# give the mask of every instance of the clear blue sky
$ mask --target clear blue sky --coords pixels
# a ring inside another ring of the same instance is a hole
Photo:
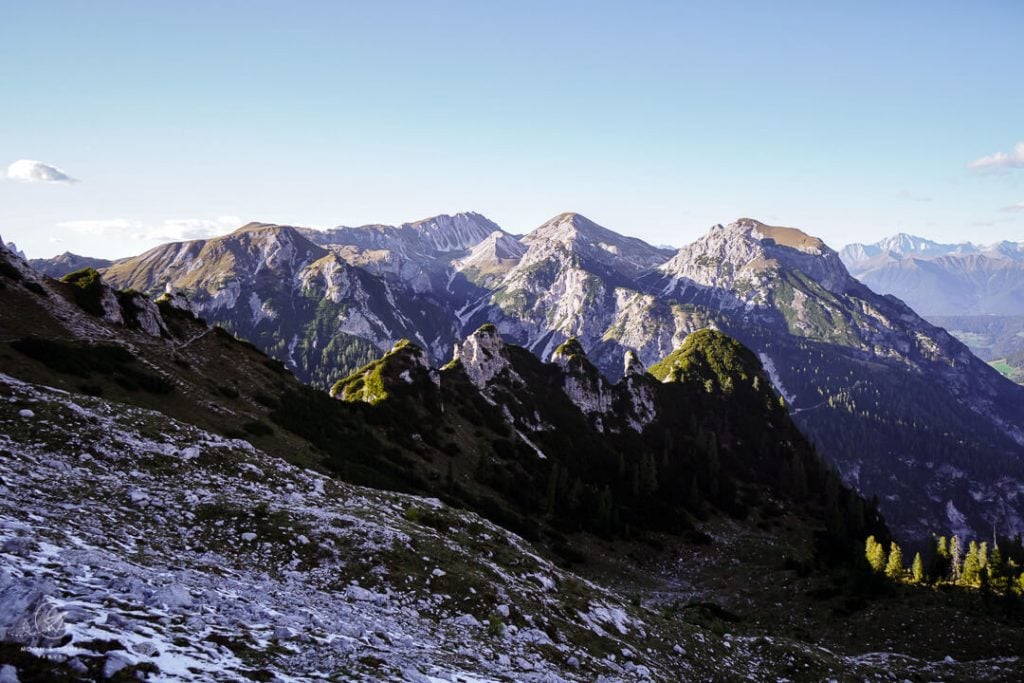
[[[284,2],[33,2],[0,1],[0,176],[16,160],[39,160],[80,181],[73,183],[0,180],[0,235],[39,257],[66,250],[114,257],[138,252],[164,237],[223,232],[248,219],[317,226],[407,221],[442,212],[478,210],[514,232],[525,232],[560,211],[576,210],[609,227],[657,243],[684,244],[715,223],[750,216],[815,232],[835,247],[904,230],[946,240],[1024,239],[1024,188],[1024,162],[1012,150],[1024,137],[1024,3],[1014,0],[966,2]],[[970,161],[1002,152],[1006,156],[972,171]]]

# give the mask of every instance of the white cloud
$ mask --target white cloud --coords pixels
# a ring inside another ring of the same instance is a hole
[[[1002,208],[1001,210],[1005,212],[1024,212],[1024,201],[1022,201]]]
[[[78,181],[57,167],[38,161],[25,159],[16,161],[9,165],[6,174],[7,178],[14,180],[25,182],[73,183]]]
[[[968,165],[968,169],[979,171],[1002,171],[1017,168],[1024,168],[1024,142],[1018,142],[1010,152],[997,152],[972,161]]]
[[[918,202],[930,202],[934,199],[930,196],[915,194],[906,190],[904,190],[898,193],[898,198],[909,201]]]
[[[111,219],[107,220],[81,220],[60,222],[56,226],[86,234],[101,236],[121,234],[127,234],[132,231],[139,231],[144,227],[141,222],[124,219]]]
[[[187,218],[183,219],[167,219],[155,224],[146,223],[142,221],[122,218],[93,220],[78,220],[59,222],[57,227],[85,234],[108,237],[112,236],[150,242],[168,242],[201,239],[222,235],[241,225],[242,221],[237,216],[222,216],[212,219]]]

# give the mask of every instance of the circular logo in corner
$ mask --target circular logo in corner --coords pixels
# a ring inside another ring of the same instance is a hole
[[[53,639],[60,638],[65,635],[65,620],[66,612],[55,602],[51,600],[43,600],[33,614],[33,622],[36,632],[44,638]]]

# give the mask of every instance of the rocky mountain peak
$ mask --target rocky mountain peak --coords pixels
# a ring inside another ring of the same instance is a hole
[[[953,253],[976,253],[979,249],[969,242],[954,244],[944,244],[918,236],[902,233],[880,240],[876,245],[882,252],[898,257],[911,256],[936,256]]]
[[[571,337],[557,347],[552,354],[551,361],[566,369],[573,363],[586,359],[585,351],[579,341],[576,337]]]
[[[996,245],[986,248],[975,245],[970,242],[950,243],[942,243],[923,237],[900,232],[871,244],[854,243],[846,246],[839,252],[844,262],[851,265],[874,260],[895,260],[915,258],[934,258],[949,255],[966,255],[991,252]]]
[[[327,230],[308,230],[308,237],[318,244],[356,247],[362,250],[382,250],[404,258],[415,256],[435,256],[466,251],[483,241],[494,232],[504,233],[498,225],[480,214],[472,212],[465,212],[452,215],[443,214],[397,226],[376,224],[355,227],[341,226]]]
[[[407,338],[395,343],[390,350],[380,358],[372,361],[334,384],[329,392],[332,397],[348,402],[360,402],[376,404],[388,399],[397,387],[414,384],[418,377],[429,376],[429,366],[425,351]]]
[[[833,293],[845,291],[851,279],[838,255],[819,239],[797,229],[767,225],[753,219],[743,218],[730,224],[713,226],[703,237],[679,250],[675,256],[657,270],[671,279],[665,291],[680,291],[694,285],[734,291],[743,300],[756,300],[761,296],[768,277],[781,270],[799,271]]]
[[[624,355],[624,370],[623,377],[640,376],[646,374],[646,368],[633,349],[628,349]]]
[[[256,255],[263,263],[272,268],[284,266],[291,271],[297,271],[299,266],[327,255],[327,251],[311,242],[296,229],[289,226],[274,226],[260,230],[255,230],[247,233],[250,238],[250,245],[257,249]]]
[[[495,232],[504,233],[499,226],[482,215],[474,212],[462,212],[452,215],[443,214],[419,221],[403,225],[419,232],[437,252],[463,251],[476,245]]]
[[[522,262],[527,265],[548,259],[559,252],[573,254],[583,258],[612,268],[624,274],[632,276],[662,263],[671,256],[671,251],[654,247],[639,239],[623,236],[599,225],[580,214],[568,212],[557,215],[525,236],[521,241],[529,248]]]
[[[483,389],[496,377],[507,370],[514,375],[510,362],[505,351],[505,345],[495,326],[489,323],[483,325],[471,334],[460,344],[456,344],[454,350],[454,359],[460,362],[468,377],[478,388]]]
[[[495,230],[482,241],[472,248],[470,255],[465,261],[482,258],[495,259],[519,259],[526,251],[526,247],[518,240],[501,230]]]
[[[15,243],[11,242],[5,243],[0,238],[0,246],[7,250],[7,251],[16,255],[23,260],[26,261],[28,260],[24,252],[19,249]]]

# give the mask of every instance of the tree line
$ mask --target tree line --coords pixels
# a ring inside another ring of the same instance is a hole
[[[908,565],[901,548],[894,540],[887,547],[873,536],[867,537],[865,545],[865,556],[873,571],[897,582],[921,585],[953,586],[1011,597],[1024,597],[1024,547],[1021,536],[1012,539],[993,537],[992,542],[969,539],[965,544],[957,535],[947,536],[935,535],[926,561],[918,551]]]

